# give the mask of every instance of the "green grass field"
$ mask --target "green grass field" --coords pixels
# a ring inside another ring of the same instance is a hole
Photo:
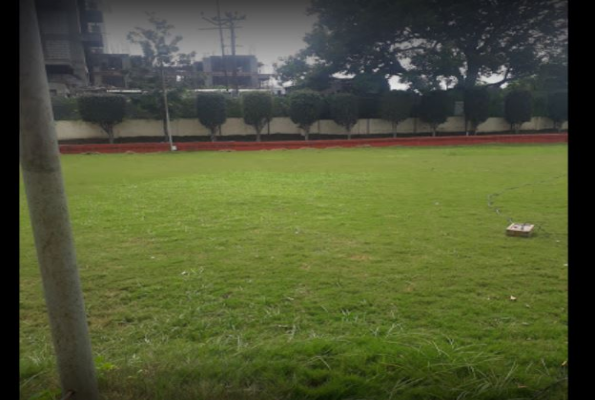
[[[136,399],[216,400],[271,399],[566,399],[567,319],[567,145],[492,145],[432,148],[371,148],[246,152],[204,152],[165,154],[62,156],[62,164],[102,397],[111,400]],[[20,327],[21,399],[51,399],[60,392],[24,192],[21,186]],[[542,227],[532,239],[506,237],[508,215],[516,222],[531,222]],[[493,206],[488,207],[488,195],[495,193]]]

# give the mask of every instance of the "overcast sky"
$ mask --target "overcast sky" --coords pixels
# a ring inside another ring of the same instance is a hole
[[[216,16],[216,0],[104,0],[108,8],[104,15],[107,43],[106,52],[117,53],[142,54],[140,47],[128,42],[126,35],[137,26],[150,27],[145,12],[156,12],[157,16],[165,19],[175,27],[171,32],[175,35],[181,35],[184,39],[179,43],[180,51],[185,52],[197,51],[197,61],[206,55],[221,55],[219,34],[218,30],[199,31],[198,28],[214,28],[208,22],[202,19],[201,12],[210,17]],[[254,54],[264,65],[262,73],[272,73],[272,63],[277,62],[279,57],[286,57],[295,53],[306,45],[302,40],[306,32],[310,31],[316,18],[305,14],[310,0],[219,0],[221,12],[230,11],[246,15],[246,20],[239,22],[237,34],[237,54]],[[228,31],[223,35],[226,45],[230,44]],[[225,54],[229,54],[228,47]]]
[[[180,35],[184,38],[178,45],[183,53],[194,51],[198,54],[196,59],[200,60],[206,55],[221,55],[219,34],[218,30],[198,30],[204,28],[214,28],[208,22],[202,19],[201,12],[208,17],[216,17],[216,0],[103,0],[106,9],[104,15],[107,43],[106,52],[115,53],[142,54],[140,47],[129,42],[125,36],[137,26],[150,28],[146,12],[155,12],[157,16],[165,19],[175,27],[172,31],[173,35]],[[273,73],[272,64],[279,61],[279,57],[286,57],[294,54],[305,46],[303,39],[306,33],[312,30],[316,17],[305,14],[311,0],[219,0],[221,12],[237,12],[246,15],[246,19],[238,23],[242,28],[238,29],[236,43],[239,47],[235,50],[238,55],[255,55],[259,61],[263,63],[262,73]],[[405,89],[406,85],[400,85],[396,77],[390,80],[391,88],[396,89]],[[229,32],[224,34],[225,45],[230,45]],[[501,78],[497,76],[487,81],[494,81]],[[230,54],[228,47],[225,54]]]

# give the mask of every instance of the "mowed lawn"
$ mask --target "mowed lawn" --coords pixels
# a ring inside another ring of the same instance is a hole
[[[271,399],[566,399],[567,344],[567,145],[486,145],[462,147],[410,148],[370,148],[245,152],[212,152],[61,156],[101,394],[105,400],[138,399],[214,400]],[[20,347],[21,399],[49,399],[60,392],[24,192],[21,186],[20,279]],[[532,239],[506,237],[507,218],[541,225]],[[492,206],[488,207],[488,195],[499,193]]]

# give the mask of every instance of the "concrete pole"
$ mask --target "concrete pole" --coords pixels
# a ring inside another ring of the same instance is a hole
[[[167,95],[167,91],[165,81],[165,77],[163,60],[160,58],[161,81],[162,85],[162,90],[163,102],[165,113],[165,121],[166,135],[168,138],[170,147],[170,151],[175,151],[176,147],[174,146],[172,137],[170,129],[170,123],[168,105]]]
[[[61,171],[58,147],[38,26],[34,0],[20,0],[20,160],[41,275],[63,395],[73,391],[70,399],[83,400],[95,400],[99,399],[95,370],[88,332],[85,311]]]

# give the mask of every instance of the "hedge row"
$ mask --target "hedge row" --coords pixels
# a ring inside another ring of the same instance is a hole
[[[536,94],[521,90],[505,91],[507,90],[489,91],[484,88],[477,88],[463,93],[459,91],[434,91],[421,96],[410,92],[392,91],[382,96],[364,97],[357,97],[351,94],[325,95],[310,91],[300,91],[285,97],[273,97],[268,94],[261,94],[260,99],[256,92],[251,92],[257,96],[252,100],[257,104],[272,103],[266,117],[290,117],[297,125],[309,126],[309,119],[332,119],[349,130],[354,120],[361,118],[379,118],[391,121],[396,129],[396,124],[409,117],[418,117],[430,124],[433,130],[449,116],[454,115],[454,101],[466,100],[464,113],[472,129],[489,117],[504,117],[511,123],[511,130],[517,128],[523,122],[535,116],[551,117],[559,126],[567,117],[567,92]],[[163,119],[163,100],[159,90],[148,94],[125,97],[124,116],[129,119]],[[196,97],[189,97],[185,92],[173,91],[168,94],[169,114],[171,119],[187,118],[192,119],[199,117],[200,112]],[[78,98],[52,98],[55,120],[71,120],[84,119],[80,112]],[[244,118],[249,125],[251,116],[244,115],[243,110],[249,109],[242,102],[250,98],[250,93],[238,98],[216,94],[225,102],[224,109],[225,118]],[[302,111],[312,115],[300,123],[292,110],[291,102],[300,105]],[[316,103],[313,109],[306,111],[312,102]]]

